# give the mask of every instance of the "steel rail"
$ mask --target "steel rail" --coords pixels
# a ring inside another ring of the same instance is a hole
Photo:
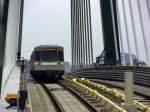
[[[118,112],[125,112],[127,111],[123,109],[114,103],[110,100],[98,93],[97,91],[90,88],[82,84],[75,80],[71,79],[67,77],[64,77],[64,80],[69,82],[74,85],[79,89],[86,91],[87,91],[92,94],[95,95],[96,95],[97,98],[101,98],[99,99],[104,102],[110,106],[112,107],[112,109],[116,110]]]
[[[43,87],[47,94],[49,98],[53,104],[53,105],[55,108],[57,112],[65,112],[64,108],[62,106],[59,102],[54,94],[43,84],[40,85]]]
[[[115,89],[113,89],[115,88],[111,89],[105,86],[91,81],[86,79],[83,80],[79,78],[76,78],[76,81],[79,83],[83,84],[85,86],[98,91],[100,90],[101,91],[105,91],[106,92],[105,95],[107,93],[116,97],[124,101],[125,101],[125,95],[119,92]],[[150,112],[150,107],[136,100],[134,100],[134,104],[135,104],[137,108],[143,112]],[[73,77],[68,77],[68,78],[73,80]]]
[[[125,101],[125,95],[119,92],[115,89],[113,89],[107,88],[107,87],[100,84],[98,84],[94,82],[87,80],[83,80],[82,82],[79,78],[79,82],[83,84],[87,84],[85,83],[89,84],[95,88],[100,89],[103,91],[105,91],[110,94],[112,94],[117,97],[123,99],[121,100]],[[149,107],[146,105],[142,104],[142,103],[135,100],[134,101],[135,106],[136,105],[139,110],[145,111],[146,109],[146,112],[149,112],[150,111],[150,107]]]
[[[97,110],[92,106],[84,99],[74,90],[70,87],[64,84],[65,83],[61,83],[59,84],[66,88],[69,92],[79,100],[90,112],[97,112]]]
[[[70,93],[80,101],[90,112],[97,112],[97,110],[93,107],[85,100],[74,90],[68,86],[63,83],[59,83],[59,85],[60,85],[70,92]],[[65,111],[59,102],[54,94],[48,89],[46,85],[42,84],[41,84],[44,89],[48,95],[53,104],[58,112],[65,112]]]

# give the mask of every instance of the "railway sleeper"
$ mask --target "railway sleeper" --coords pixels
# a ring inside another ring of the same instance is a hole
[[[103,102],[102,101],[97,99],[96,97],[95,99],[95,96],[88,94],[83,92],[82,95],[83,98],[87,100],[86,101],[90,104],[95,108],[97,108],[95,109],[101,112],[113,112],[111,108],[107,106],[107,104]],[[80,95],[81,95],[81,94],[80,93]]]

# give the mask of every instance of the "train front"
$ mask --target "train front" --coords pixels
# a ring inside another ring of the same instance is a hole
[[[31,75],[35,78],[41,79],[44,78],[57,79],[61,79],[61,77],[64,73],[64,52],[63,47],[57,47],[59,46],[55,47],[57,46],[53,47],[39,47],[35,48],[34,53],[33,51],[31,58],[32,56],[31,61]]]

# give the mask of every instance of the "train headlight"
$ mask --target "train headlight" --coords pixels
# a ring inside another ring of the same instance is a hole
[[[64,62],[59,63],[62,65],[64,65]]]
[[[41,65],[58,65],[58,64],[54,62],[51,62],[47,63],[41,63]]]
[[[64,62],[58,62],[59,65],[64,65]]]
[[[34,65],[38,65],[40,63],[36,62],[35,61]]]

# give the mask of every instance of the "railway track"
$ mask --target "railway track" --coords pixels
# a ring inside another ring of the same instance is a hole
[[[56,97],[53,93],[53,91],[52,93],[53,89],[49,90],[49,89],[46,85],[42,84],[40,85],[43,87],[47,94],[49,98],[53,104],[53,105],[55,108],[56,112],[66,112]]]
[[[60,81],[58,85],[58,83],[49,84],[37,83],[28,84],[28,90],[31,89],[29,93],[30,99],[29,97],[29,102],[31,102],[30,106],[32,111],[30,112],[128,112],[122,108],[121,109],[121,104],[125,102],[125,97],[122,91],[116,91],[116,89],[107,87],[104,86],[93,82],[90,82],[84,79],[83,80],[78,78],[75,79],[72,77],[65,78],[64,76],[64,81]],[[144,99],[140,97],[136,97],[134,102],[138,108],[138,112],[150,112],[150,102],[148,99]]]
[[[59,110],[61,109],[61,111],[59,111],[59,112],[63,111],[61,112],[97,112],[97,110],[93,107],[78,94],[64,83],[62,80],[60,84],[47,84],[43,85],[42,83],[42,85],[47,92],[47,93],[51,95],[49,96],[53,99],[51,100],[55,100],[56,103],[59,103],[55,105],[59,105],[61,108]],[[66,105],[68,105],[67,109],[66,106]],[[66,101],[67,99],[67,103]],[[69,102],[71,103],[68,103]]]
[[[78,95],[72,90],[64,85],[64,83],[60,85],[58,84],[40,84],[36,83],[38,84],[28,84],[29,98],[30,106],[30,111],[33,112],[97,112],[96,110],[79,95]],[[64,86],[61,86],[62,85]]]
[[[40,84],[36,83],[29,83],[27,84],[28,92],[28,103],[29,101],[28,108],[29,112],[57,112],[54,107],[51,101],[50,101],[48,96],[47,93],[46,94],[43,88]]]
[[[66,77],[64,77],[65,83],[69,85],[68,86],[74,90],[74,91],[78,92],[78,94],[84,98],[87,102],[95,108],[97,112],[128,112],[116,104],[112,101],[101,94],[100,95],[96,89],[93,89],[89,87],[88,86],[83,84],[78,81],[78,79],[70,79]]]
[[[88,68],[76,71],[71,74],[73,76],[81,78],[83,77],[93,81],[100,82],[104,84],[108,84],[114,86],[122,88],[124,87],[124,73],[129,71],[134,73],[134,92],[141,95],[148,98],[145,100],[142,102],[144,105],[144,102],[145,101],[145,105],[146,104],[149,104],[150,96],[150,67],[143,67],[125,66],[111,66],[113,67],[101,66],[103,67]],[[140,102],[140,100],[138,101]]]
[[[116,105],[120,107],[121,107],[122,103],[125,103],[125,96],[123,92],[123,91],[112,88],[107,87],[103,85],[89,81],[90,80],[85,80],[79,79],[77,78],[76,80],[78,83],[83,85],[84,86],[96,91],[96,92],[100,94],[111,101]],[[134,100],[134,103],[138,110],[138,112],[149,112],[150,110],[150,100],[145,97],[137,95],[136,96]]]
[[[125,95],[124,90],[113,86],[105,85],[99,83],[95,83],[102,86],[107,88],[109,89],[105,91],[101,91],[100,89],[93,85],[88,85],[90,84],[85,83],[85,85],[91,88],[96,90],[101,94],[109,99],[115,103],[119,106],[121,106],[122,103],[126,103],[125,102],[124,98],[119,97],[116,95],[112,94],[113,90],[115,91],[113,92],[116,92],[121,95],[122,95],[122,97]],[[135,93],[134,96],[134,102],[145,105],[145,106],[150,107],[150,102],[149,97],[141,95]],[[145,109],[143,109],[139,107],[137,107],[139,112],[145,112]],[[107,92],[110,90],[112,92]]]

